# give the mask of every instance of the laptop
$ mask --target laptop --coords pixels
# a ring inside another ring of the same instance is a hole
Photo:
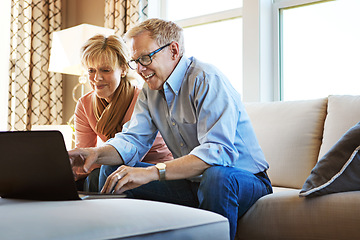
[[[105,198],[122,198],[126,196],[125,194],[107,194],[78,192],[75,183],[70,163],[69,158],[61,132],[54,130],[46,131],[16,131],[0,132],[0,196],[3,198],[9,198],[33,200],[59,201],[70,200],[94,199]]]

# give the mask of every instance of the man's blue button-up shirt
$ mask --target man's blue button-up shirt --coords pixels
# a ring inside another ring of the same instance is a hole
[[[163,90],[152,90],[145,84],[138,98],[131,121],[125,124],[122,133],[118,133],[106,143],[114,146],[122,157],[126,165],[133,166],[142,158],[151,147],[158,131],[160,131],[169,149],[175,158],[190,154],[194,155],[211,165],[220,165],[240,168],[255,173],[261,172],[269,168],[259,145],[248,116],[241,101],[240,95],[232,86],[226,77],[217,69],[211,65],[203,63],[192,57],[187,59],[184,55],[170,76],[163,86]]]

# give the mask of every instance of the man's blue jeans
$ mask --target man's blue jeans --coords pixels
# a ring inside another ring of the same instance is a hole
[[[230,239],[234,239],[236,232],[238,219],[261,197],[272,192],[271,183],[265,172],[255,175],[247,171],[236,168],[217,166],[209,167],[204,173],[200,183],[187,180],[154,181],[131,190],[125,192],[129,198],[152,200],[177,204],[204,209],[218,213],[228,218],[230,225]],[[105,182],[108,175],[117,169],[118,166],[107,166],[103,165],[100,170],[99,189],[101,189]],[[136,167],[145,167],[151,165],[144,163],[138,163]]]

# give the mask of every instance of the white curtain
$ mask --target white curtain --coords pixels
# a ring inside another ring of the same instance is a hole
[[[105,0],[105,27],[109,28],[114,29],[116,34],[122,36],[127,31],[135,24],[144,20],[148,18],[148,0]]]
[[[60,30],[61,20],[60,10],[61,6],[61,0],[11,0],[11,23],[10,58],[8,116],[8,130],[30,130],[32,125],[57,124],[62,124],[62,83],[61,74],[48,73],[48,67],[50,54],[51,38],[51,33]]]

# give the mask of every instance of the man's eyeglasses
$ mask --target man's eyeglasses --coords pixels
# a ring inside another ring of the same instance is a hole
[[[140,56],[139,58],[135,60],[131,60],[127,63],[130,68],[134,70],[136,70],[138,66],[138,62],[139,63],[143,66],[147,66],[151,64],[152,62],[152,56],[159,52],[163,49],[171,44],[172,43],[169,43],[161,47],[147,55]]]

